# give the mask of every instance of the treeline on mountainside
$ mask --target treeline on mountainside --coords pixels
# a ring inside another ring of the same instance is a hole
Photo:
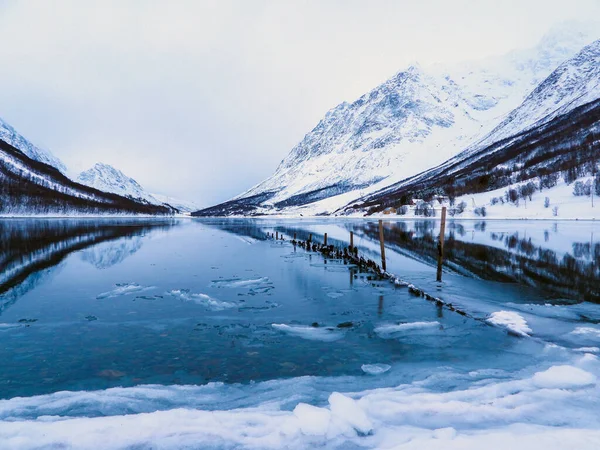
[[[550,188],[557,184],[560,176],[569,185],[582,176],[591,175],[598,179],[598,164],[600,160],[600,100],[596,100],[550,122],[491,145],[463,159],[457,158],[453,163],[417,176],[396,187],[392,186],[370,196],[364,203],[353,205],[351,209],[366,208],[369,214],[393,207],[399,210],[402,205],[410,204],[413,198],[427,203],[446,196],[454,207],[456,198],[463,195],[485,192],[517,184],[518,188],[509,189],[500,201],[516,202],[520,199],[529,200],[534,192]],[[574,195],[585,195],[587,188],[578,186]],[[597,190],[597,183],[590,181],[590,192]]]
[[[98,190],[72,181],[55,168],[47,164],[32,159],[6,142],[0,140],[0,156],[7,155],[8,159],[0,158],[0,214],[66,214],[73,213],[96,214],[123,214],[168,215],[174,212],[172,208],[141,203],[115,194],[102,192]],[[16,165],[8,162],[8,160],[14,161]]]

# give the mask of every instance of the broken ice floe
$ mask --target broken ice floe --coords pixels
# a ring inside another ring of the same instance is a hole
[[[395,324],[386,324],[378,326],[374,330],[376,334],[383,338],[389,338],[401,333],[408,332],[413,332],[419,330],[425,330],[439,328],[440,323],[436,321],[432,321],[430,322],[415,322]]]
[[[272,284],[268,277],[262,277],[258,278],[253,278],[247,279],[237,278],[214,280],[208,285],[215,288],[245,288],[268,284]]]
[[[183,301],[192,302],[205,307],[208,309],[216,311],[231,308],[238,306],[237,304],[218,300],[206,294],[200,293],[193,293],[188,289],[169,290],[168,294]]]
[[[367,374],[372,375],[379,375],[384,373],[390,370],[391,366],[387,364],[379,363],[375,363],[377,364],[363,364],[361,367],[362,371]]]
[[[209,287],[214,288],[243,289],[247,289],[247,294],[252,296],[260,294],[267,294],[274,288],[273,284],[268,277],[261,277],[257,278],[247,278],[249,279],[237,278],[213,280],[209,285]]]
[[[316,341],[331,342],[338,340],[344,337],[345,332],[343,328],[331,327],[319,327],[296,325],[276,324],[272,324],[273,328],[290,335],[299,337],[303,339]]]
[[[96,298],[101,299],[111,298],[121,296],[142,292],[154,289],[156,288],[153,286],[143,286],[137,283],[117,283],[115,289],[110,291],[99,294]]]

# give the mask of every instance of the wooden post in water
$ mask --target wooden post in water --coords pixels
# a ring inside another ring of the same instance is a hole
[[[312,242],[312,234],[313,233],[309,234],[308,242]]]
[[[442,210],[439,241],[438,244],[438,256],[437,275],[436,280],[441,283],[442,280],[442,266],[443,262],[444,242],[445,229],[446,215],[446,207],[443,207]]]
[[[350,247],[353,248],[354,246],[354,236],[353,231],[350,231]]]
[[[324,233],[324,246],[327,246],[328,239],[327,238],[327,233]]]
[[[296,232],[294,232],[294,238],[292,239],[296,240],[297,236]]]
[[[276,235],[276,240],[279,240],[279,234],[277,230]]]
[[[383,223],[381,219],[379,221],[379,233],[380,243],[381,253],[382,265],[382,269],[385,273],[386,269],[386,265],[385,252],[384,242]]]

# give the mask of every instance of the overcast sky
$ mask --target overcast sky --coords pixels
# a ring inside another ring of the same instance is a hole
[[[292,147],[314,126],[327,110],[345,100],[353,100],[416,60],[423,65],[479,58],[534,45],[551,25],[564,20],[600,17],[600,0],[544,0],[270,1],[168,1],[0,0],[0,116],[33,142],[54,152],[75,174],[99,161],[114,165],[152,191],[182,197],[206,206],[232,197],[269,176]]]

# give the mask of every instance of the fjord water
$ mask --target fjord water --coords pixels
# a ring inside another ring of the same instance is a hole
[[[532,374],[557,364],[570,364],[584,353],[592,365],[600,343],[599,271],[600,263],[600,229],[595,222],[452,221],[447,228],[444,282],[435,282],[435,244],[439,221],[385,221],[388,271],[465,312],[466,316],[416,296],[388,281],[376,280],[339,260],[329,259],[290,244],[291,235],[320,241],[326,231],[332,245],[347,245],[351,229],[361,253],[377,261],[379,249],[377,222],[362,220],[221,220],[1,219],[0,278],[0,399],[0,419],[33,419],[44,415],[76,417],[112,416],[184,407],[205,410],[229,410],[275,402],[281,410],[292,410],[300,401],[322,406],[332,391],[352,392],[418,383],[440,393]],[[491,324],[487,319],[497,311],[511,311],[527,322],[530,338]],[[58,404],[52,395],[59,391],[73,391],[61,400]],[[266,238],[274,231],[286,237],[284,242]],[[80,391],[95,391],[99,397],[81,396]],[[387,370],[377,376],[369,365]],[[164,389],[156,386],[139,391],[141,385],[165,385]],[[15,397],[28,397],[25,407]],[[114,386],[132,390],[111,391]]]

